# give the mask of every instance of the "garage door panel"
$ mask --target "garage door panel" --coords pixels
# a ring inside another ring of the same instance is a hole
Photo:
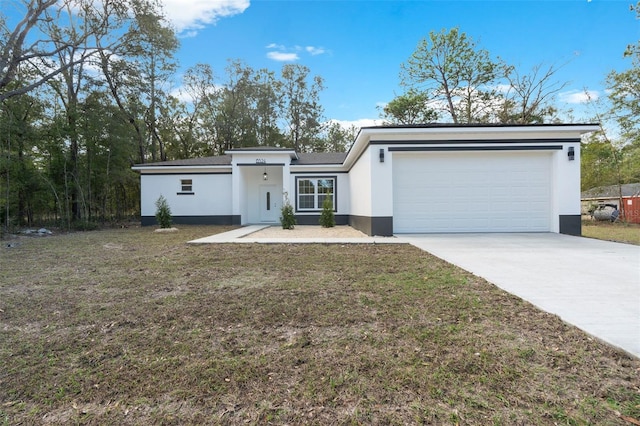
[[[393,161],[394,197],[394,232],[530,232],[535,231],[546,232],[550,230],[551,192],[551,154],[539,152],[459,153],[394,153]]]

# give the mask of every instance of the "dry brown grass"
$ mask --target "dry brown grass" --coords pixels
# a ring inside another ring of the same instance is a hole
[[[0,248],[0,424],[21,424],[466,424],[475,425],[498,424],[630,424],[623,419],[640,419],[640,361],[589,337],[575,328],[488,283],[408,245],[186,245],[185,241],[224,230],[212,227],[183,227],[176,233],[158,234],[147,228],[92,232],[21,240],[17,248]]]
[[[605,221],[600,221],[586,220],[582,222],[582,234],[586,237],[632,244],[640,245],[640,225],[638,224],[618,222],[612,223]]]

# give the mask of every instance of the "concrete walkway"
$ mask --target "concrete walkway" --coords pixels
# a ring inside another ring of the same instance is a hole
[[[272,225],[249,225],[231,231],[191,241],[188,243],[197,244],[226,243],[251,243],[274,244],[373,244],[406,244],[406,241],[393,237],[375,237],[333,238],[252,238],[251,234],[255,233]]]
[[[567,322],[602,340],[640,357],[640,247],[631,245],[549,233],[535,234],[477,234],[403,235],[402,239],[451,263],[484,278],[495,285],[530,302],[543,310],[557,315]]]
[[[189,242],[196,244],[225,243],[360,244],[409,243],[481,277],[503,289],[528,301],[545,311],[558,315],[565,321],[578,327],[590,334],[640,358],[640,247],[585,238],[550,233],[484,234],[430,234],[402,235],[394,237],[344,238],[251,238],[251,234],[267,227],[269,225],[252,225]]]

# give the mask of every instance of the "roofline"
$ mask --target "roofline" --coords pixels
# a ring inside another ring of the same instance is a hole
[[[262,154],[270,152],[277,153],[289,153],[291,159],[298,159],[298,155],[294,149],[288,148],[266,147],[251,147],[249,148],[237,148],[226,150],[225,154],[231,153],[256,154]]]
[[[493,132],[501,132],[502,129],[512,132],[532,133],[557,131],[577,133],[580,135],[599,130],[600,124],[470,124],[466,123],[462,124],[450,123],[428,123],[430,124],[410,125],[390,125],[361,127],[345,159],[344,164],[349,169],[356,161],[369,144],[373,135],[398,134],[398,130],[403,130],[401,133],[409,135],[422,132],[426,129],[430,129],[429,134],[451,133],[451,129],[457,129],[457,133],[481,133],[485,134]]]
[[[446,129],[455,128],[516,128],[520,127],[525,128],[542,128],[546,127],[550,128],[575,127],[584,126],[601,128],[598,123],[551,123],[529,124],[512,124],[490,123],[427,123],[423,124],[417,124],[413,125],[409,124],[398,124],[371,126],[364,126],[360,129],[422,129],[429,128],[431,129],[442,128]]]
[[[150,165],[142,164],[138,164],[131,167],[132,170],[137,171],[158,169],[159,170],[173,170],[196,169],[209,169],[213,168],[218,169],[230,168],[233,166],[231,164],[191,165],[164,165],[156,163]]]
[[[353,143],[347,153],[342,163],[323,163],[295,165],[297,167],[303,166],[316,167],[336,167],[350,169],[369,144],[373,135],[399,134],[398,130],[403,130],[399,133],[410,135],[423,132],[427,128],[430,134],[450,133],[453,128],[458,133],[479,133],[484,134],[504,131],[528,133],[557,131],[583,134],[599,130],[601,125],[593,123],[571,124],[485,124],[428,123],[417,125],[390,125],[361,127]],[[290,148],[266,147],[249,147],[225,150],[225,155],[236,153],[248,154],[281,153],[288,153],[291,159],[299,160],[298,153]],[[186,168],[193,169],[229,168],[232,164],[188,165],[175,165],[169,166],[156,163],[152,165],[136,164],[131,169],[135,171],[150,170],[155,168],[163,170],[181,170]]]

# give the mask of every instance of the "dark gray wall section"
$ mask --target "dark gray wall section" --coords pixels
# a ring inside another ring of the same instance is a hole
[[[172,221],[174,224],[195,225],[240,225],[241,221],[240,216],[230,215],[223,215],[221,216],[172,216]],[[141,216],[141,222],[142,226],[149,226],[156,225],[157,223],[155,216]]]
[[[315,215],[295,215],[296,221],[298,225],[319,225],[320,214]],[[349,225],[349,215],[334,215],[336,225]]]
[[[581,229],[581,215],[559,215],[559,233],[564,234],[578,236],[582,236]]]
[[[351,215],[349,218],[349,224],[354,228],[370,236],[393,236],[393,217],[372,217]]]

